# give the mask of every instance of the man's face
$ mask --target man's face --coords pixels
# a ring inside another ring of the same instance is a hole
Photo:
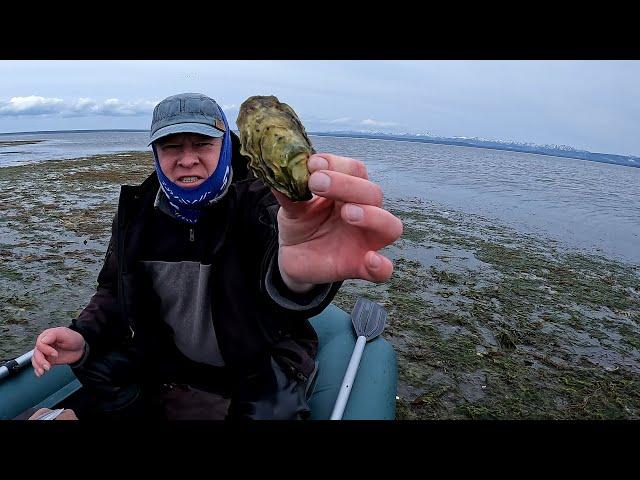
[[[193,133],[178,133],[159,139],[156,144],[158,160],[163,173],[173,182],[182,188],[195,188],[202,184],[216,169],[219,159],[223,137],[216,138]]]

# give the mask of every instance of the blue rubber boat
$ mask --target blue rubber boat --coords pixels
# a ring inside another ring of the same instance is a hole
[[[349,314],[332,303],[320,314],[310,320],[319,337],[318,369],[317,378],[309,400],[312,420],[325,420],[330,418],[333,408],[356,342],[356,337]],[[64,408],[64,403],[83,387],[67,365],[55,366],[46,374],[39,378],[34,375],[28,353],[0,367],[0,420],[12,419],[32,408]],[[394,420],[395,414],[397,375],[396,354],[391,344],[379,336],[366,344],[343,416],[343,420]]]

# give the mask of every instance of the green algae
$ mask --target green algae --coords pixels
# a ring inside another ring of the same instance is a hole
[[[383,336],[393,344],[398,356],[399,376],[397,414],[400,419],[448,418],[497,419],[640,418],[639,371],[640,306],[637,293],[640,289],[637,267],[589,253],[564,250],[555,242],[521,234],[477,216],[456,214],[441,215],[436,204],[406,200],[392,204],[390,210],[410,226],[412,233],[401,238],[397,247],[386,251],[394,260],[395,269],[387,292],[373,299],[383,302],[389,313],[389,324]],[[445,257],[428,255],[428,248],[455,248],[467,250],[481,265],[444,263]],[[355,295],[348,282],[337,295],[354,299],[367,289],[360,286]],[[409,259],[403,257],[413,243],[422,247],[422,257]],[[467,380],[472,374],[485,379],[474,383]],[[348,310],[354,305],[344,301],[344,308]]]
[[[381,252],[394,260],[394,274],[387,283],[375,284],[358,280],[347,280],[333,302],[348,312],[362,295],[383,305],[389,313],[384,336],[396,349],[399,373],[397,419],[595,419],[640,418],[640,268],[586,252],[569,250],[547,239],[521,234],[480,216],[443,211],[437,204],[411,199],[386,199],[386,207],[404,221],[404,233],[400,240]],[[151,155],[137,152],[130,156],[110,155],[1,168],[0,178],[0,358],[23,354],[41,328],[67,324],[86,304],[95,290],[97,274],[104,258],[121,183],[138,184],[154,169]]]

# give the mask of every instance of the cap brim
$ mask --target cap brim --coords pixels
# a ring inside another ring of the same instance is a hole
[[[157,140],[166,136],[177,133],[195,133],[213,137],[222,137],[225,133],[211,126],[200,123],[180,123],[178,124],[170,125],[157,130],[151,137],[148,145],[150,145]]]

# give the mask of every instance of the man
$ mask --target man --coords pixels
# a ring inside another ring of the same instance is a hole
[[[240,154],[238,137],[231,132],[224,114],[214,100],[202,94],[179,94],[163,100],[155,108],[150,132],[156,171],[137,187],[123,186],[104,264],[98,276],[98,288],[88,305],[70,326],[47,329],[38,336],[32,363],[38,377],[55,364],[69,364],[83,385],[86,402],[78,417],[227,418],[305,418],[309,413],[305,395],[316,369],[317,337],[307,319],[320,313],[331,302],[343,280],[356,277],[379,283],[390,278],[393,263],[376,251],[394,241],[403,233],[401,221],[382,208],[381,187],[369,181],[363,162],[326,153],[311,156],[309,186],[315,197],[306,202],[293,202],[248,173],[247,159]]]

